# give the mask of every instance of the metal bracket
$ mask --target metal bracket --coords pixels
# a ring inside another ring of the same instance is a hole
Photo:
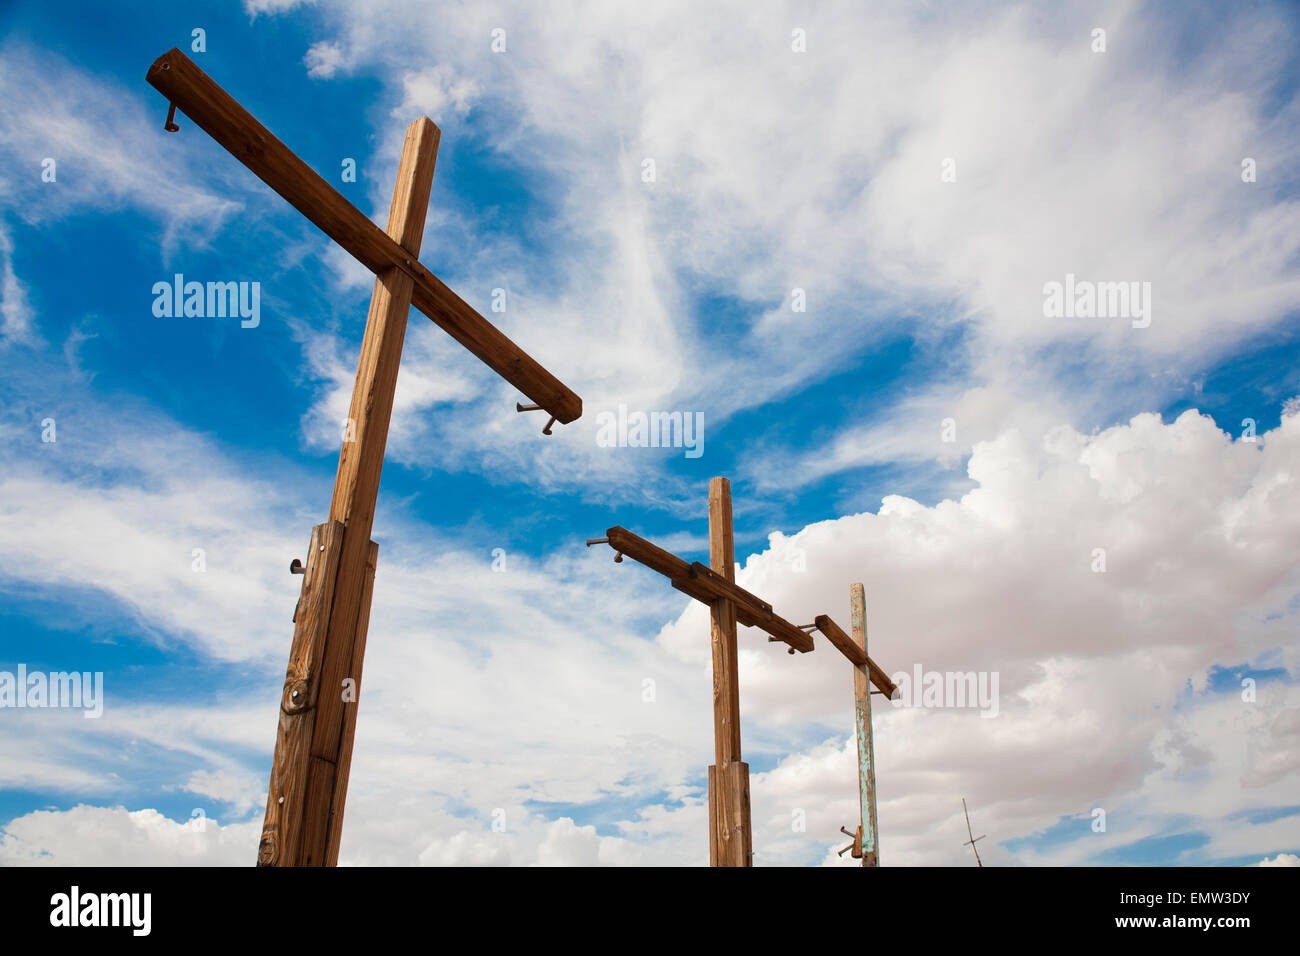
[[[524,405],[517,402],[516,407],[517,412],[524,412],[540,410],[544,410],[541,405],[535,404]],[[541,433],[548,436],[552,434],[552,427],[556,420],[556,416],[551,416]]]
[[[609,543],[609,539],[606,537],[601,538],[586,539],[586,546],[590,547],[596,544],[605,544]],[[617,552],[614,558],[615,563],[622,563],[623,559],[623,553]]]

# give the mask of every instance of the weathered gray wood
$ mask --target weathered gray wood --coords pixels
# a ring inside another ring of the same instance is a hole
[[[860,802],[860,823],[857,842],[863,867],[879,866],[876,796],[876,780],[870,693],[871,682],[866,664],[854,666],[855,732],[858,751]],[[851,623],[855,645],[861,649],[863,658],[868,662],[867,630],[864,586],[860,583],[850,585]]]

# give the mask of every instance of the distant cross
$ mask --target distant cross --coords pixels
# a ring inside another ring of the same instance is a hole
[[[581,399],[447,287],[418,260],[441,131],[427,116],[416,120],[407,129],[385,233],[294,154],[178,49],[171,49],[152,64],[146,79],[171,102],[166,128],[175,132],[174,112],[179,109],[376,276],[328,521],[314,528],[305,567],[295,560],[292,571],[305,573],[283,692],[258,865],[336,865],[338,857],[377,551],[370,538],[407,317],[413,305],[535,403],[519,410],[543,409],[550,415],[545,434],[556,420],[567,424],[581,415]]]
[[[774,613],[771,605],[734,583],[734,539],[729,479],[717,476],[710,481],[708,505],[710,552],[710,566],[685,561],[619,526],[609,528],[604,538],[588,539],[587,545],[607,543],[617,552],[616,562],[627,556],[668,578],[674,588],[709,606],[713,673],[715,765],[708,767],[710,866],[752,866],[752,840],[748,765],[741,760],[741,753],[736,623],[761,628],[770,635],[769,640],[786,642],[790,653],[813,651],[812,635]],[[869,667],[872,681],[892,696],[893,684],[846,635],[845,641],[865,667]],[[822,616],[837,633],[843,635],[829,618]]]
[[[962,844],[964,846],[969,845],[974,852],[977,862],[977,866],[982,867],[977,847],[975,845],[978,840],[985,838],[986,834],[979,837],[974,837],[971,827],[965,799],[963,796],[962,801],[968,832],[969,840]]]
[[[854,842],[839,853],[852,849],[852,858],[861,859],[863,867],[879,867],[875,763],[870,698],[872,682],[891,700],[896,692],[895,685],[867,654],[867,639],[865,593],[863,584],[855,583],[850,586],[850,598],[852,637],[846,634],[827,615],[818,615],[814,625],[854,664],[855,734],[857,742],[860,807],[860,823],[853,834],[842,827],[840,831],[853,838]]]

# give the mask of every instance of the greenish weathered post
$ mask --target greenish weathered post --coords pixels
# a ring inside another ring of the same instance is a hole
[[[855,725],[859,760],[861,859],[864,866],[879,866],[874,755],[870,701],[871,685],[868,667],[864,665],[854,667]],[[852,637],[866,655],[867,651],[867,636],[864,586],[861,582],[850,585]]]

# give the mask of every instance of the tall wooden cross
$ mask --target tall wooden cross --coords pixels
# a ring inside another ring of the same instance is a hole
[[[344,438],[328,520],[313,529],[282,698],[263,832],[259,844],[258,865],[336,865],[338,856],[377,550],[370,538],[407,317],[412,304],[551,416],[544,433],[557,421],[569,423],[581,415],[581,399],[459,297],[418,261],[440,134],[428,117],[415,120],[407,130],[385,233],[294,154],[177,48],[155,60],[146,79],[171,102],[166,128],[175,132],[174,112],[179,109],[376,276],[360,356],[347,433]]]
[[[713,684],[715,765],[708,767],[710,866],[752,866],[752,849],[748,765],[741,760],[736,623],[768,632],[769,640],[785,642],[790,653],[813,651],[812,625],[802,628],[775,614],[770,604],[734,583],[734,538],[730,486],[726,477],[715,477],[710,481],[708,505],[710,552],[710,566],[687,561],[618,526],[607,529],[605,538],[588,539],[587,545],[607,543],[617,552],[616,562],[627,556],[668,578],[673,587],[710,607]],[[852,660],[861,659],[864,671],[878,688],[892,696],[895,688],[883,671],[825,615],[819,615],[817,626]]]
[[[879,866],[874,753],[870,699],[872,682],[892,699],[897,688],[867,654],[867,640],[865,594],[862,583],[853,583],[850,588],[852,638],[848,636],[826,615],[817,616],[816,627],[854,664],[855,732],[857,744],[860,805],[860,822],[854,834],[841,827],[841,831],[854,838],[853,844],[840,852],[851,849],[853,858],[861,859],[863,867]]]

